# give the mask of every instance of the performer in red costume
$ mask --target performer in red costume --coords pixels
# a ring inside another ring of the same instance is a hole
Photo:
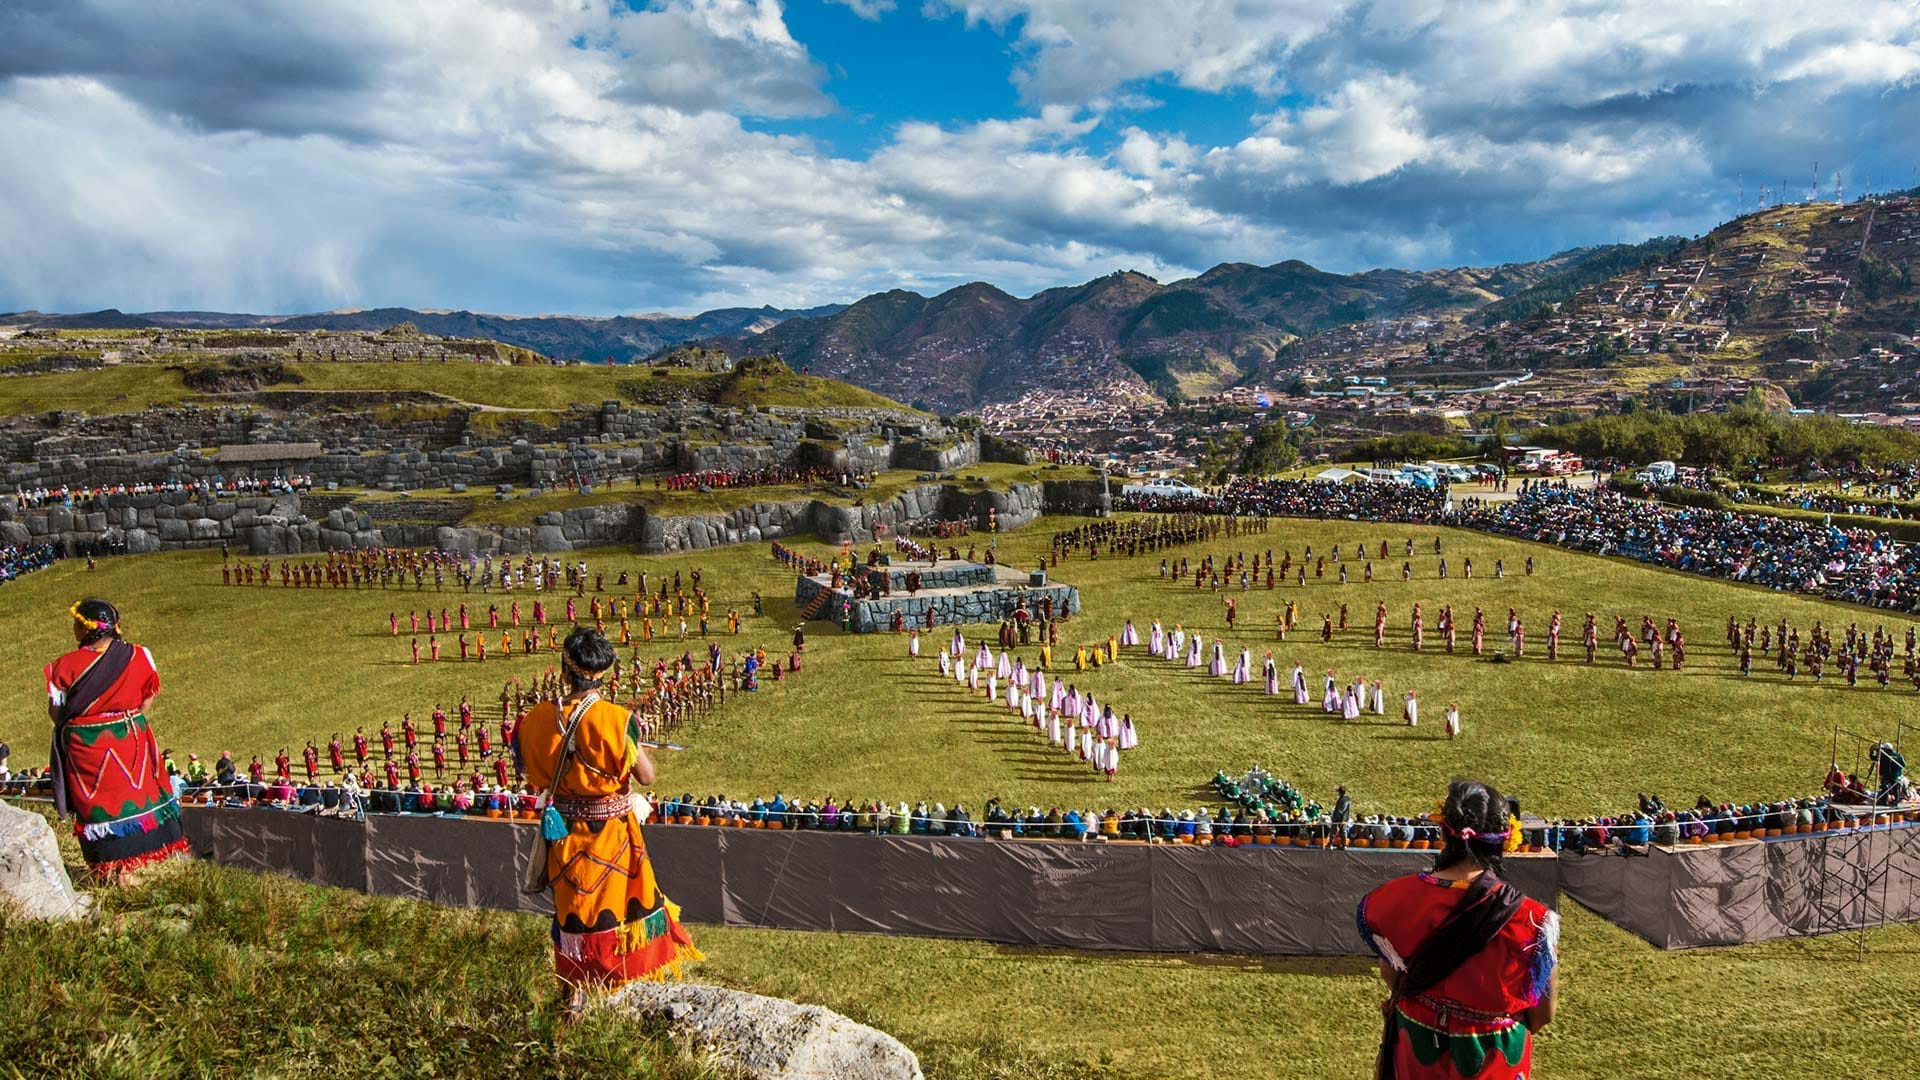
[[[53,732],[50,754],[56,811],[73,819],[84,859],[92,873],[105,878],[187,851],[176,799],[165,772],[146,710],[161,687],[152,653],[121,638],[121,614],[106,600],[85,599],[70,608],[77,648],[44,667]]]

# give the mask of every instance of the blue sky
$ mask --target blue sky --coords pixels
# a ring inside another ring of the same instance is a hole
[[[1331,270],[1483,264],[1539,257],[1568,246],[1704,231],[1783,177],[1798,198],[1817,159],[1824,189],[1912,185],[1920,152],[1920,4],[1913,0],[1698,0],[890,0],[215,0],[19,0],[0,6],[0,144],[31,150],[0,157],[0,309],[191,308],[285,312],[378,305],[593,314],[843,301],[893,286],[929,292],[980,279],[1021,294],[1131,268],[1168,281],[1225,261],[1302,259]]]

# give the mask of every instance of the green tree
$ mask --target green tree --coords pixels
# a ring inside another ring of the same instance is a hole
[[[1299,458],[1298,447],[1283,422],[1270,421],[1261,424],[1254,430],[1241,454],[1235,470],[1241,475],[1265,476],[1280,472],[1292,466]]]

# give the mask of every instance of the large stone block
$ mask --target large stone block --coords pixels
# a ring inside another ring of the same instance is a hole
[[[64,866],[56,837],[49,822],[39,814],[0,803],[0,896],[16,915],[25,919],[67,921],[84,917],[90,909],[92,898],[76,892]]]

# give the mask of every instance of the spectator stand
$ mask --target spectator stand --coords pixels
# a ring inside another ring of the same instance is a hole
[[[1891,740],[1854,732],[1834,725],[1831,762],[1838,766],[1843,742],[1851,750],[1852,776],[1872,776],[1870,803],[1840,810],[1856,820],[1865,819],[1866,827],[1838,833],[1829,840],[1828,856],[1817,861],[1818,874],[1810,888],[1809,901],[1819,920],[1814,935],[1845,935],[1852,942],[1858,959],[1864,959],[1870,947],[1870,931],[1892,923],[1906,926],[1910,932],[1920,933],[1920,925],[1900,916],[1912,903],[1903,899],[1920,890],[1920,828],[1880,825],[1879,817],[1885,807],[1902,804],[1908,782],[1903,775],[1884,783],[1876,750],[1884,744],[1900,753],[1904,736],[1904,720],[1898,720]]]

